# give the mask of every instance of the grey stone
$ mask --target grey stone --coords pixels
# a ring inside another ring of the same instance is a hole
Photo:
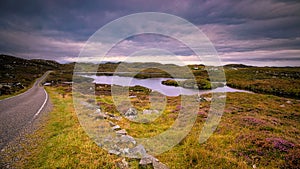
[[[102,113],[100,109],[98,109],[91,115],[94,117],[96,118],[94,119],[106,119],[107,117],[107,115],[103,113]]]
[[[125,149],[120,149],[120,152],[123,154],[129,154],[129,148],[123,148]]]
[[[109,150],[108,153],[111,154],[120,155],[122,153],[116,150]]]
[[[160,113],[156,110],[149,110],[145,109],[147,110],[143,110],[143,114],[148,114],[149,115],[155,113],[156,114]]]
[[[206,97],[204,97],[205,100],[209,102],[212,101],[212,98]]]
[[[145,156],[146,155],[147,155],[146,151],[143,145],[137,145],[136,147],[129,149],[129,153],[131,157],[136,158],[141,158]]]
[[[112,130],[118,130],[122,128],[118,125],[116,125],[112,127]]]
[[[117,133],[115,134],[120,135],[126,135],[127,133],[125,129],[123,129],[115,132]]]
[[[110,121],[109,122],[109,123],[111,127],[116,126],[116,124]]]
[[[124,115],[127,117],[133,118],[137,116],[138,114],[137,110],[134,108],[130,108]]]
[[[159,160],[154,157],[148,154],[144,156],[143,156],[140,161],[139,164],[141,165],[145,165],[152,164],[154,161],[159,162],[157,161]]]
[[[97,114],[101,113],[101,109],[98,109],[94,112]]]
[[[201,95],[197,97],[196,100],[198,102],[203,102],[208,101]]]
[[[110,119],[120,121],[122,118],[123,117],[117,116],[113,117],[110,117]]]
[[[153,165],[152,163],[154,169],[169,169],[169,167],[162,163],[158,161],[153,161]]]
[[[135,139],[131,136],[127,135],[122,135],[121,138],[121,142],[127,143],[131,143],[135,145],[136,143]]]

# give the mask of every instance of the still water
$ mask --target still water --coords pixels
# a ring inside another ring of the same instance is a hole
[[[82,76],[94,79],[93,83],[100,84],[118,85],[123,86],[135,86],[137,85],[149,88],[150,89],[159,92],[167,96],[189,95],[200,94],[215,92],[248,92],[248,91],[231,88],[227,86],[221,87],[215,88],[217,89],[208,90],[204,90],[188,89],[180,87],[168,86],[162,84],[161,82],[165,80],[172,79],[170,78],[157,78],[139,79],[130,77],[116,76],[104,76],[88,75],[84,75]],[[179,81],[185,79],[173,79]]]

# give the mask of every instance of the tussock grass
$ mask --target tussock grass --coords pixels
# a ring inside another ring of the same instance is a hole
[[[172,168],[178,169],[185,168],[252,168],[254,164],[258,168],[297,168],[299,165],[299,153],[300,127],[299,123],[300,111],[300,101],[298,100],[260,94],[240,93],[227,93],[226,107],[221,121],[214,133],[205,143],[199,145],[199,137],[211,102],[201,102],[200,108],[197,119],[190,133],[177,145],[168,151],[156,156],[160,161]],[[57,88],[47,88],[55,108],[50,114],[48,120],[41,129],[36,132],[33,138],[38,138],[38,146],[29,153],[22,168],[116,168],[115,162],[123,159],[117,156],[110,155],[104,150],[98,147],[86,134],[80,126],[72,106],[72,99],[69,92],[64,99],[58,94]],[[178,116],[179,97],[170,97],[166,99],[168,104],[159,118],[155,119],[153,122],[144,124],[132,122],[124,118],[120,121],[115,121],[118,125],[127,130],[128,134],[137,138],[154,136],[167,130],[173,123]],[[115,114],[119,114],[115,107],[111,105],[113,103],[110,95],[99,95],[96,100],[104,111]],[[149,106],[149,98],[140,92],[134,94],[138,96],[130,100],[141,109]],[[132,159],[127,159],[131,168],[139,168],[138,160]]]

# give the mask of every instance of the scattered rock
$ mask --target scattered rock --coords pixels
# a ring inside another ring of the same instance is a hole
[[[108,153],[111,154],[120,155],[122,153],[116,150],[109,150]]]
[[[144,109],[142,113],[147,115],[154,114],[152,113],[158,114],[159,113],[158,110],[149,110],[145,109],[145,111]]]
[[[204,97],[205,100],[209,102],[212,101],[212,98]]]
[[[129,154],[129,148],[124,148],[123,150],[122,148],[122,153],[125,154]]]
[[[111,118],[110,119],[119,121],[123,118],[119,116],[115,116],[117,117]]]
[[[289,100],[285,102],[288,104],[292,104],[293,103]]]
[[[122,135],[121,138],[121,142],[130,143],[134,144],[135,145],[136,144],[136,140],[131,136],[127,135]]]
[[[122,128],[118,125],[116,125],[112,127],[112,130],[118,130]]]
[[[217,97],[219,98],[226,98],[226,95],[221,95],[219,96]]]
[[[198,102],[207,102],[208,100],[208,102],[212,100],[213,99],[208,97],[204,97],[201,95],[197,97],[196,100]]]
[[[144,156],[143,156],[140,161],[139,164],[142,165],[146,165],[151,164],[155,161],[159,162],[157,161],[159,160],[154,157],[148,154]]]
[[[138,114],[137,110],[134,108],[130,108],[124,115],[128,118],[136,118]]]
[[[164,164],[158,161],[153,161],[153,168],[156,169],[169,169],[169,167],[168,167]]]
[[[126,135],[127,133],[125,129],[120,130],[116,131],[116,134],[119,135]]]
[[[136,98],[138,96],[131,95],[133,96],[129,96],[129,98]]]
[[[285,107],[285,105],[283,104],[278,107]]]
[[[101,113],[101,109],[96,109],[95,113],[97,114]]]
[[[110,121],[109,122],[109,123],[111,127],[116,126],[116,124]]]
[[[201,102],[206,101],[202,95],[199,95],[196,99],[197,102]]]
[[[146,151],[144,147],[144,146],[139,144],[139,145],[136,146],[136,147],[129,149],[129,152],[132,157],[137,158],[141,158],[145,156],[146,155],[147,155]]]

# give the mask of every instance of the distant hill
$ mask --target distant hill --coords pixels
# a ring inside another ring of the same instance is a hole
[[[253,67],[255,66],[251,66],[242,64],[228,64],[223,66],[226,68],[248,68]]]
[[[17,91],[23,88],[30,86],[34,80],[38,77],[39,77],[48,70],[53,70],[57,69],[61,66],[58,62],[47,60],[36,59],[30,60],[25,59],[7,55],[0,54],[0,64],[1,62],[0,71],[0,95],[5,94],[9,94],[13,92]]]

